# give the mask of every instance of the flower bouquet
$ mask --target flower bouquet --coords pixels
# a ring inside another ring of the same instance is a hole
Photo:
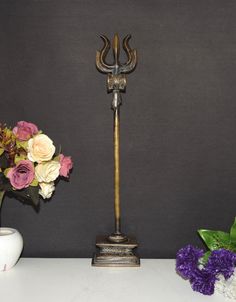
[[[199,234],[208,248],[209,250],[205,252],[201,249],[193,247],[192,245],[188,245],[178,251],[176,261],[176,269],[177,273],[187,280],[189,280],[193,290],[206,295],[212,295],[215,291],[221,294],[226,298],[236,301],[236,218],[231,228],[229,233],[218,231],[206,230],[202,229],[198,231]]]
[[[69,173],[72,168],[72,162],[71,157],[65,156],[61,153],[55,154],[56,149],[51,139],[46,135],[41,132],[35,124],[24,121],[19,121],[16,126],[12,129],[4,125],[0,125],[0,207],[2,202],[4,195],[8,193],[14,196],[21,201],[32,204],[35,208],[38,204],[40,195],[44,199],[52,198],[51,197],[55,189],[55,184],[60,177],[69,178]]]

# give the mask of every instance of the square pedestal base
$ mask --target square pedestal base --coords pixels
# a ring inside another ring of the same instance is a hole
[[[132,252],[138,245],[136,239],[132,237],[128,237],[127,241],[120,243],[114,243],[108,240],[108,237],[104,236],[98,236],[96,242],[96,247],[100,250],[94,256],[92,260],[92,265],[100,267],[136,267],[140,266],[140,259]]]

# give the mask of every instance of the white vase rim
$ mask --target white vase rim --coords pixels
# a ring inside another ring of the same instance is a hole
[[[0,227],[0,236],[7,236],[12,235],[17,232],[17,230],[12,228],[6,227]]]

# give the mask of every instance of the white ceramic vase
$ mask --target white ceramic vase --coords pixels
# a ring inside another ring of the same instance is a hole
[[[21,235],[16,229],[5,227],[1,227],[0,230],[0,272],[10,270],[17,262],[21,254],[23,247],[23,239]]]

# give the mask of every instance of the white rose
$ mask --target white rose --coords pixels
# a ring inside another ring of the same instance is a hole
[[[49,183],[53,181],[59,176],[60,164],[58,161],[53,161],[53,160],[48,162],[42,163],[37,165],[35,169],[35,173],[36,179],[40,182],[38,183],[42,182]]]
[[[54,182],[47,183],[41,182],[43,183],[39,183],[40,188],[39,193],[44,199],[49,198],[51,197],[53,192],[54,192],[55,189]]]
[[[28,157],[32,162],[36,162],[40,163],[42,162],[51,160],[53,155],[55,152],[55,147],[53,144],[53,142],[47,135],[43,134],[39,134],[31,138],[28,142]]]

